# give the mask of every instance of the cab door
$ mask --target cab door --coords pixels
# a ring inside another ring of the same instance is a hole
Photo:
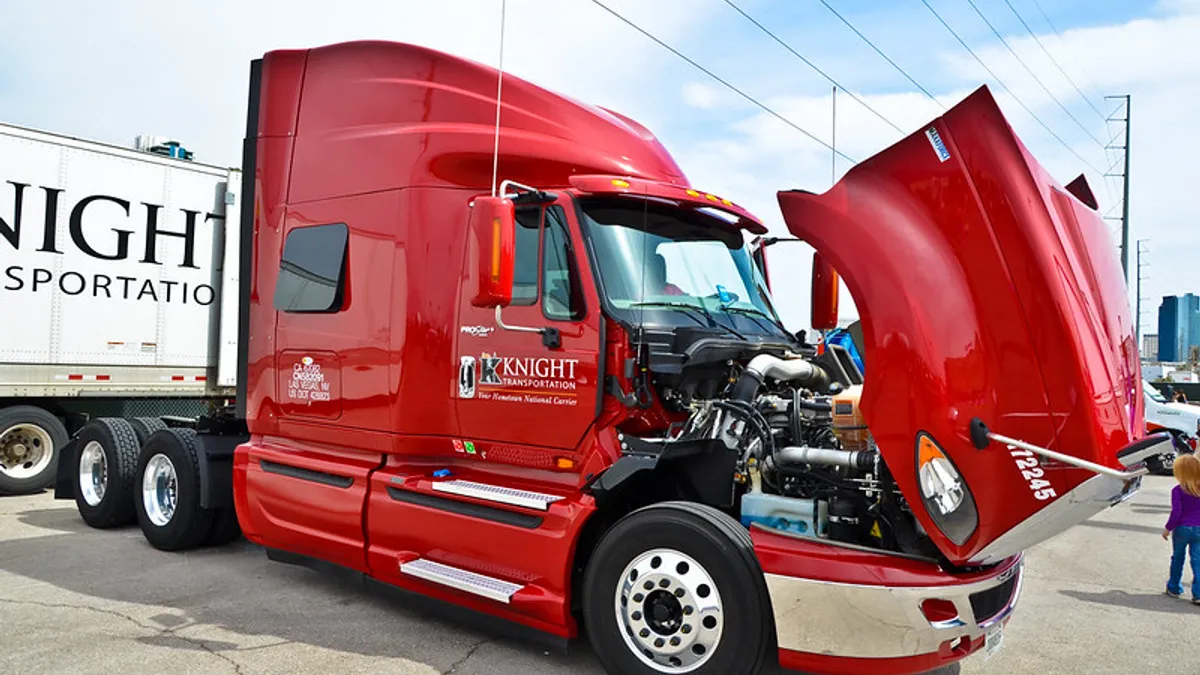
[[[454,386],[464,452],[474,452],[474,441],[510,444],[514,453],[538,453],[538,449],[574,449],[598,414],[601,341],[601,316],[593,278],[586,266],[582,238],[568,199],[544,205],[517,206],[516,217],[514,290],[512,303],[501,311],[504,328],[497,324],[495,310],[476,307],[471,304],[470,284],[464,284],[459,297],[459,324],[454,331],[455,351],[459,377]]]

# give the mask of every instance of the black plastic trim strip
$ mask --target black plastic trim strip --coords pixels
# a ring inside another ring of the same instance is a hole
[[[354,478],[283,464],[265,459],[260,461],[261,468],[266,472],[345,489],[351,487],[354,482]]]
[[[239,266],[237,384],[235,406],[235,416],[240,419],[247,418],[249,325],[251,289],[253,285],[254,215],[258,125],[260,109],[262,74],[262,59],[251,61],[247,111],[246,134],[243,142],[241,200],[239,244]]]
[[[465,502],[419,492],[388,486],[387,493],[393,500],[489,521],[527,529],[537,529],[543,522],[543,518],[535,515],[514,512],[473,503]]]

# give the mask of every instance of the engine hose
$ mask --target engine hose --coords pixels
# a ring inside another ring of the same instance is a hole
[[[775,451],[774,437],[769,424],[760,412],[751,405],[742,401],[729,400],[725,401],[713,401],[714,406],[720,409],[726,410],[744,417],[748,423],[752,424],[757,434],[763,440],[765,454],[773,455]]]
[[[801,397],[801,392],[797,390],[793,399],[794,405],[800,409],[805,409],[818,412],[832,412],[832,404],[827,401],[817,401],[806,399]]]
[[[801,358],[784,359],[768,354],[760,354],[752,359],[743,370],[732,390],[732,398],[749,403],[754,399],[759,388],[768,377],[785,382],[794,382],[807,387],[823,390],[829,386],[829,376],[822,368]]]
[[[802,446],[789,446],[776,450],[776,460],[780,465],[801,464],[813,464],[829,466],[836,466],[859,470],[868,470],[874,466],[875,457],[873,452],[867,451],[852,451]]]

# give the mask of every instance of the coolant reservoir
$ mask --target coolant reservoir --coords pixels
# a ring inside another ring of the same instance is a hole
[[[832,399],[832,421],[834,433],[841,442],[844,449],[851,450],[868,450],[868,432],[865,420],[861,412],[860,401],[862,389],[862,385],[855,385],[836,395]]]
[[[741,522],[747,527],[756,522],[766,526],[802,535],[813,536],[824,535],[828,519],[828,507],[825,501],[792,498],[759,492],[748,492],[741,499]]]

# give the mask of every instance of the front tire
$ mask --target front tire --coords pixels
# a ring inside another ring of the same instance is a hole
[[[96,528],[110,528],[130,524],[136,519],[134,501],[138,495],[136,487],[139,446],[133,428],[125,420],[117,418],[100,418],[90,422],[81,429],[76,440],[79,449],[76,469],[75,502],[82,519],[90,526]]]
[[[59,453],[68,440],[67,430],[59,419],[43,409],[32,406],[14,406],[0,410],[0,494],[23,495],[41,492],[52,483],[55,478]]]
[[[142,447],[138,463],[138,493],[135,501],[138,521],[145,537],[152,546],[161,550],[174,551],[195,548],[206,538],[213,523],[214,511],[200,507],[199,459],[195,443],[195,430],[183,428],[169,428],[153,433]]]
[[[585,624],[594,650],[607,672],[622,675],[756,675],[763,667],[773,643],[773,624],[765,581],[746,530],[728,516],[712,508],[689,502],[668,502],[640,509],[622,519],[602,538],[587,568],[583,594]]]

